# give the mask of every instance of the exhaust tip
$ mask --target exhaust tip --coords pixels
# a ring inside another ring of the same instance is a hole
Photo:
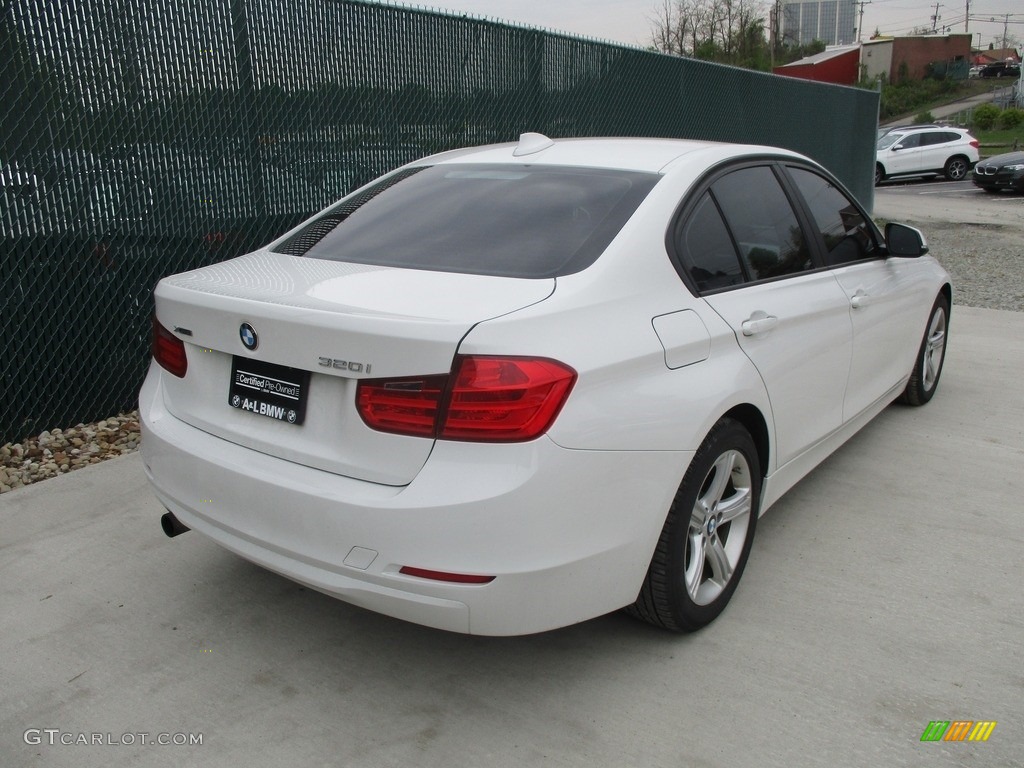
[[[190,530],[190,529],[179,521],[172,512],[166,512],[160,519],[161,528],[166,535],[171,538],[175,537]]]

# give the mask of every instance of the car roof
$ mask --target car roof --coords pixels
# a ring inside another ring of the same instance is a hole
[[[939,131],[937,130],[948,131],[965,132],[964,130],[953,126],[942,126],[930,124],[931,125],[920,125],[900,126],[891,129],[888,133],[918,131],[928,132],[929,131]]]
[[[455,150],[415,161],[414,165],[434,165],[443,163],[530,164],[618,169],[655,173],[665,173],[683,157],[696,160],[700,156],[700,164],[716,162],[734,157],[755,154],[768,154],[802,159],[802,155],[775,147],[680,139],[638,138],[577,138],[552,140],[540,134],[522,134],[519,142]]]
[[[895,127],[878,137],[880,138],[894,134],[903,134],[913,132],[929,133],[940,132],[951,132],[956,133],[965,138],[971,135],[967,129],[951,126],[925,125],[916,125],[914,126],[905,126]]]
[[[989,157],[979,162],[979,165],[998,165],[1010,163],[1017,163],[1024,162],[1024,151],[1016,151]]]

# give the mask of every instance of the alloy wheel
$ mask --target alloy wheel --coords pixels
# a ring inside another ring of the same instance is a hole
[[[707,605],[717,598],[729,583],[741,558],[752,509],[751,471],[747,460],[739,450],[729,450],[719,455],[704,480],[692,511],[688,529],[686,551],[684,558],[684,581],[691,600],[698,605]]]
[[[945,348],[946,326],[946,315],[943,307],[937,307],[930,322],[926,339],[922,352],[922,382],[924,390],[929,391],[935,386],[940,371]]]

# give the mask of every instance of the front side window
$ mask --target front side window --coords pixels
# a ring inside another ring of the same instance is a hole
[[[789,172],[801,194],[824,241],[827,265],[835,265],[855,261],[873,256],[877,249],[870,226],[855,204],[850,200],[826,178],[806,169],[790,167]]]
[[[900,139],[896,144],[904,149],[918,148],[921,144],[922,134],[910,134]]]
[[[302,241],[304,230],[290,239],[303,242],[301,253],[284,249],[294,255],[361,264],[509,277],[534,278],[558,277],[584,269],[597,259],[661,177],[657,174],[616,170],[552,166],[451,164],[426,167],[389,184],[387,188],[346,208],[343,202],[309,225],[310,237]]]
[[[712,183],[711,191],[733,236],[743,263],[752,280],[770,279],[799,273],[813,268],[810,249],[791,205],[771,168],[765,165],[734,170]]]

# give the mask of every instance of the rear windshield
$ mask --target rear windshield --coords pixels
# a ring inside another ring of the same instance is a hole
[[[494,165],[444,165],[417,169],[396,181],[393,176],[380,182],[384,189],[360,194],[357,205],[341,203],[274,250],[315,258],[372,265],[525,278],[557,277],[584,269],[596,260],[660,178],[657,174],[585,168]],[[311,244],[295,250],[288,243]]]

